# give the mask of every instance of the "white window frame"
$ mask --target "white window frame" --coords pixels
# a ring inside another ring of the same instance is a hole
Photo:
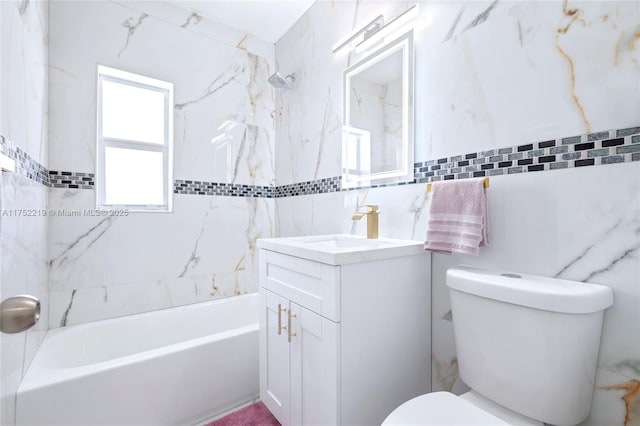
[[[100,210],[108,210],[125,209],[131,212],[172,212],[173,204],[173,131],[174,122],[172,113],[174,85],[175,84],[104,66],[97,65],[97,109],[96,132],[97,136],[96,159],[96,207]],[[164,112],[165,116],[164,143],[161,144],[104,137],[102,130],[102,97],[103,81],[109,81],[159,92],[164,94]],[[105,203],[105,151],[106,147],[122,148],[143,151],[161,152],[163,156],[163,171],[164,175],[163,190],[163,204],[156,205],[138,204],[117,205]]]

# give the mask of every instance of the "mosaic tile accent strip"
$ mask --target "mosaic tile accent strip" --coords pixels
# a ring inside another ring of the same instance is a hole
[[[28,154],[21,148],[1,135],[0,136],[0,150],[7,156],[15,161],[17,174],[46,186],[49,186],[49,178],[47,168],[45,167]]]
[[[640,126],[631,128],[598,132],[577,136],[565,137],[532,143],[463,154],[414,163],[414,180],[410,182],[371,185],[366,188],[377,188],[447,180],[494,176],[555,170],[579,167],[613,164],[640,160]],[[272,187],[187,180],[174,180],[174,194],[273,198],[277,198],[356,190],[365,188],[361,187],[343,189],[341,183],[341,175],[322,179]],[[95,178],[93,173],[51,171],[46,174],[46,185],[50,181],[53,188],[95,189]],[[2,142],[3,152],[11,157],[5,149],[6,144],[3,137]],[[40,170],[30,175],[39,176]],[[23,151],[23,158],[29,158]],[[45,171],[43,167],[31,159]]]
[[[569,168],[613,164],[640,160],[640,127],[598,132],[579,136],[567,137],[510,147],[477,152],[414,163],[414,175],[416,183],[434,182],[444,180],[472,178],[554,170]]]
[[[174,194],[206,195],[241,197],[274,198],[274,187],[234,184],[201,181],[185,180],[174,180]]]
[[[54,188],[84,189],[95,189],[95,177],[94,173],[75,172],[63,171],[51,171],[49,173],[50,186]]]
[[[324,178],[319,180],[303,182],[279,186],[275,187],[275,198],[316,194],[323,193],[338,192],[342,190],[341,185],[341,176],[334,176],[336,177]]]

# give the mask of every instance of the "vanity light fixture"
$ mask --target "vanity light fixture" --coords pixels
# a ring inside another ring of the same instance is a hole
[[[361,53],[369,49],[374,46],[386,37],[401,29],[409,22],[417,16],[419,11],[418,4],[415,4],[404,12],[393,19],[385,25],[372,31],[369,31],[364,34],[364,40],[360,41],[355,47],[355,53]]]
[[[343,39],[337,42],[333,47],[332,51],[335,53],[347,46],[351,49],[357,44],[365,40],[367,33],[371,33],[377,31],[384,26],[384,16],[381,14],[375,18],[364,26],[354,31],[348,35]]]

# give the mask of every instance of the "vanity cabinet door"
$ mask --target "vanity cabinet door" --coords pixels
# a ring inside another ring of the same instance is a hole
[[[282,425],[290,425],[290,344],[288,340],[288,329],[284,329],[287,325],[290,301],[263,288],[259,290],[261,294],[260,336],[261,340],[260,345],[260,398]]]
[[[291,318],[291,425],[339,425],[338,390],[340,325],[292,302],[289,314]]]

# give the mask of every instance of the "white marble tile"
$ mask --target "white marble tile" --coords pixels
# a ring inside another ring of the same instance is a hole
[[[95,171],[95,83],[96,63],[169,81],[175,83],[175,157],[174,178],[210,181],[221,175],[236,183],[267,185],[274,180],[273,92],[266,79],[273,70],[273,59],[252,53],[244,46],[233,46],[112,2],[99,1],[95,2],[57,2],[52,4],[50,13],[51,31],[50,37],[51,109],[50,129],[51,145],[51,170]],[[217,149],[210,140],[222,132],[217,128],[230,118],[239,124],[232,134],[231,161],[216,162]],[[222,174],[213,166],[226,168]]]
[[[638,304],[640,300],[638,259],[639,235],[634,231],[638,226],[638,201],[640,163],[626,164],[492,178],[489,190],[491,245],[482,249],[479,257],[460,255],[433,255],[432,280],[433,314],[434,389],[446,389],[456,381],[451,375],[455,354],[450,318],[450,308],[448,290],[445,284],[445,272],[449,267],[464,264],[580,280],[609,285],[614,291],[615,305],[606,312],[599,366],[630,378],[637,378],[637,368],[640,352],[637,346],[640,324]],[[344,198],[360,198],[366,203],[380,204],[380,235],[399,238],[423,238],[428,208],[428,200],[416,221],[416,206],[422,205],[425,192],[424,184],[344,192]],[[342,232],[349,232],[348,222],[343,222]],[[307,200],[306,206],[313,206],[313,200]],[[316,195],[318,202],[324,195]]]
[[[2,386],[2,424],[15,424],[15,391],[34,356],[48,328],[48,305],[47,228],[47,218],[43,213],[47,211],[48,188],[15,174],[3,172],[1,185],[2,215],[0,219],[0,300],[19,295],[27,294],[37,297],[41,303],[41,320],[27,332],[10,335],[0,334],[0,371]]]
[[[199,19],[172,5],[155,2],[97,2],[57,2],[52,4],[50,13],[51,31],[51,169],[94,172],[95,142],[95,63],[102,64],[170,81],[175,84],[175,139],[174,178],[179,179],[271,186],[275,182],[274,93],[267,80],[274,68],[274,50],[272,45],[204,19]],[[255,239],[275,234],[274,200],[266,199],[174,195],[174,212],[169,214],[133,214],[129,217],[49,216],[52,304],[51,327],[59,326],[75,292],[73,305],[67,316],[67,323],[71,324],[207,300],[214,278],[218,283],[215,297],[258,290],[255,281],[256,256]],[[51,209],[78,212],[94,207],[94,191],[53,189],[51,195]],[[211,139],[223,131],[234,137],[223,147],[211,143]],[[227,119],[234,122],[233,129],[218,129]]]
[[[45,215],[47,210],[48,188],[16,174],[2,173],[2,209],[0,242],[2,257],[0,276],[2,299],[13,296],[27,294],[37,297],[41,302],[41,320],[31,329],[22,335],[23,346],[20,351],[20,368],[24,371],[28,367],[48,328],[48,293],[47,236],[47,219]]]
[[[65,326],[135,314],[248,293],[257,291],[257,268],[240,266],[238,270],[220,271],[204,275],[191,275],[187,277],[95,287],[50,292],[50,327],[55,328]]]
[[[640,413],[637,408],[640,403],[640,396],[638,392],[640,385],[638,381],[603,370],[598,369],[596,375],[596,381],[597,385],[595,391],[590,416],[580,426],[622,425],[627,426],[632,426],[640,424]],[[625,397],[629,400],[628,404],[624,399]]]
[[[126,287],[130,285],[131,298],[120,311],[115,296],[107,296],[113,302],[100,307],[102,312],[95,311],[96,318],[136,312],[136,305],[140,311],[194,302],[215,276],[223,283],[241,276],[238,286],[241,293],[258,290],[254,282],[257,261],[255,244],[256,238],[274,236],[274,201],[270,199],[176,195],[173,214],[132,214],[128,217],[106,218],[63,216],[50,217],[51,262],[50,287],[52,294],[51,327],[59,326],[63,310],[69,305],[71,291],[78,290],[78,300],[73,304],[77,307],[87,300],[100,301],[106,287],[106,294],[128,294]],[[53,190],[51,204],[61,211],[75,212],[90,208],[93,195],[91,191]],[[156,286],[166,289],[146,301],[142,288]],[[180,295],[181,288],[199,289],[190,297],[172,296],[173,291]],[[224,295],[230,294],[229,284],[223,284],[220,291]],[[91,305],[80,308],[88,310],[81,318],[91,318]],[[167,229],[174,229],[180,232],[162,232]]]
[[[273,62],[273,44],[230,27],[224,26],[205,17],[195,14],[189,10],[179,7],[175,4],[169,2],[155,1],[115,1],[120,5],[146,14],[175,26],[183,28],[202,36],[206,37],[228,46],[233,47],[240,47],[245,49],[249,52],[269,59]]]
[[[606,312],[599,367],[636,379],[639,351],[637,345],[640,326],[638,303],[640,299],[637,251],[640,241],[636,232],[638,217],[638,199],[640,163],[625,164],[492,178],[489,190],[491,245],[482,249],[479,257],[460,255],[434,255],[432,275],[433,317],[433,390],[451,389],[459,394],[467,389],[457,378],[448,289],[445,284],[446,269],[459,264],[469,264],[487,268],[494,268],[599,283],[613,287],[616,304]],[[380,205],[380,235],[386,237],[423,239],[429,204],[424,185],[407,185],[394,187],[276,199],[281,235],[316,234],[351,231],[350,216],[357,205],[371,203]],[[315,218],[329,214],[329,226],[318,226]],[[363,224],[356,228],[357,234],[364,234]],[[601,410],[596,403],[593,410]],[[599,378],[596,386],[603,385]]]
[[[611,129],[638,126],[640,71],[636,37],[640,5],[628,2],[484,2],[422,3],[416,26],[416,161],[425,160]],[[639,164],[635,163],[490,178],[490,244],[476,257],[434,255],[432,270],[434,389],[465,390],[452,368],[455,358],[448,291],[444,281],[446,269],[459,263],[599,283],[612,287],[617,304],[606,312],[601,348],[597,386],[619,382],[605,378],[612,372],[628,379],[638,377],[640,350],[640,287],[638,219]],[[340,175],[339,137],[326,130],[342,116],[341,74],[357,57],[344,52],[330,54],[334,41],[376,16],[371,3],[318,3],[276,44],[276,61],[281,70],[299,72],[294,90],[276,97],[276,182],[283,184]],[[358,204],[380,204],[380,236],[423,240],[429,204],[424,185],[403,186],[346,192],[332,198],[328,208],[325,194],[276,200],[279,230],[286,235],[352,231],[350,215]],[[611,396],[613,391],[597,390],[591,424],[623,425],[619,404]],[[315,226],[308,218],[317,216],[321,210],[343,216],[326,227]],[[378,9],[391,16],[408,5],[377,3]],[[354,232],[364,233],[364,225],[359,223]]]
[[[261,236],[272,236],[272,200],[264,199],[176,195],[173,214],[155,214],[133,213],[127,217],[110,218],[80,217],[50,217],[51,261],[51,290],[57,290],[108,285],[184,276],[211,271],[231,269],[252,254],[255,239]],[[91,207],[91,198],[93,194],[89,191],[78,191],[75,196],[68,198],[56,208],[77,212]],[[166,229],[176,229],[180,232],[161,232]]]
[[[46,166],[48,161],[47,124],[48,80],[47,72],[48,14],[49,2],[31,2],[23,0],[17,1],[2,1],[0,18],[2,61],[0,65],[0,134],[14,142],[35,159]]]
[[[341,167],[340,161],[341,153],[340,143],[343,106],[342,88],[343,84],[343,72],[348,66],[366,55],[355,56],[343,50],[337,54],[332,53],[332,45],[356,28],[370,21],[382,11],[392,16],[403,9],[403,4],[392,2],[318,2],[276,43],[276,62],[281,74],[295,72],[298,77],[291,92],[276,94],[276,131],[278,135],[277,166],[276,172],[278,185],[340,175]]]
[[[485,2],[421,3],[420,15],[416,21],[416,159],[427,159],[584,133],[636,125],[640,102],[636,94],[639,88],[637,50],[632,43],[639,11],[637,4],[626,2],[571,2],[566,8],[578,10],[576,19],[564,13],[562,1],[540,2],[498,3]],[[295,89],[277,98],[278,165],[278,182],[283,184],[339,174],[339,152],[331,131],[334,121],[342,118],[342,71],[359,58],[346,52],[330,53],[333,43],[381,12],[388,18],[403,10],[403,3],[381,2],[356,4],[352,2],[332,3],[318,2],[276,45],[276,57],[279,69],[299,71]]]
[[[275,199],[276,211],[277,236],[281,237],[292,236],[342,233],[344,219],[351,216],[344,210],[343,193],[327,193],[322,194],[280,198]]]
[[[640,187],[637,176],[640,170],[640,163],[629,163],[621,165],[562,171],[532,175],[510,176],[492,179],[489,191],[491,246],[482,249],[480,257],[433,255],[433,279],[434,316],[440,317],[450,310],[444,275],[447,268],[456,264],[467,264],[596,283],[610,286],[614,291],[614,306],[606,310],[599,367],[630,377],[637,377],[640,358],[640,289],[638,285],[640,278],[637,253],[640,246],[640,238],[636,232],[639,215],[637,194]],[[553,191],[542,189],[553,187]]]
[[[599,363],[600,368],[629,377],[640,379],[640,234],[640,200],[637,195],[640,191],[640,163],[619,165],[615,171],[604,168],[589,172],[585,171],[583,180],[575,173],[566,175],[574,177],[573,182],[569,183],[572,190],[564,196],[558,207],[560,211],[579,211],[578,215],[565,214],[558,217],[558,234],[556,243],[564,248],[557,255],[559,262],[557,275],[564,278],[606,285],[614,289],[614,305],[606,311]]]
[[[456,4],[434,3],[423,10],[432,17],[433,24],[417,35],[417,71],[416,92],[430,95],[417,99],[417,136],[427,143],[417,143],[416,158],[435,158],[457,153],[463,153],[597,131],[636,125],[640,102],[639,97],[630,95],[639,91],[637,53],[630,45],[638,20],[638,5],[627,2],[569,2],[552,1],[496,3],[485,21],[472,28],[468,28],[469,23],[492,3],[486,2]],[[446,38],[461,11],[461,17],[451,39]],[[429,72],[419,72],[421,64]]]
[[[397,235],[401,235],[401,238],[420,240],[424,240],[428,210],[428,194],[425,189],[425,185],[405,185],[388,188],[377,188],[368,190],[367,196],[363,198],[362,204],[380,204],[380,235],[392,238]]]
[[[0,423],[7,426],[15,424],[15,392],[48,327],[47,248],[46,243],[47,221],[45,216],[21,216],[15,212],[24,209],[28,211],[47,209],[48,189],[21,176],[3,172],[0,178],[0,205],[3,211],[0,221],[0,300],[22,294],[30,294],[41,299],[42,315],[38,324],[28,332],[9,335],[0,333]],[[24,1],[0,1],[0,133],[35,159],[46,166],[48,158],[47,111],[48,104],[47,69],[48,2],[32,2]]]
[[[453,325],[450,318],[444,319],[432,317],[432,355],[431,359],[432,375],[431,392],[442,391],[446,391],[459,395],[469,390],[469,388],[459,377],[458,364],[453,333]]]

